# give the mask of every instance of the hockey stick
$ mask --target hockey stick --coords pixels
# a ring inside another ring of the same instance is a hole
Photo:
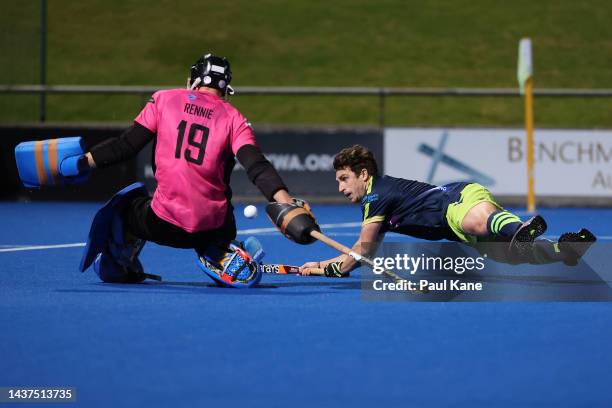
[[[258,268],[261,273],[280,274],[299,274],[299,267],[285,264],[265,264],[260,261],[265,255],[262,245],[255,237],[248,237],[243,243],[244,248],[256,263]],[[316,269],[310,273],[313,275],[324,275],[323,269]]]
[[[299,274],[299,266],[280,264],[258,264],[258,267],[262,273],[279,274]],[[324,271],[320,268],[310,268],[311,275],[324,276]]]
[[[373,261],[367,257],[364,256],[353,251],[349,248],[330,238],[318,231],[313,230],[309,233],[312,237],[337,250],[340,252],[353,258],[357,261],[365,264],[372,268],[376,267],[375,266]],[[382,273],[386,276],[393,279],[395,282],[406,281],[406,279],[402,277],[391,271],[383,270]],[[419,292],[426,293],[429,291],[424,289],[425,290],[416,290]]]

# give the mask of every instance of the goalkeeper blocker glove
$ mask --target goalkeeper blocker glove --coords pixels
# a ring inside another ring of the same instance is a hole
[[[15,158],[20,178],[25,187],[36,188],[48,185],[78,184],[87,181],[91,173],[85,155],[84,144],[81,137],[69,137],[64,138],[22,142],[15,149]]]

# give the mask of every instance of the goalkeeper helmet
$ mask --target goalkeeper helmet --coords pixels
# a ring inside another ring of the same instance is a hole
[[[224,96],[228,92],[231,96],[234,92],[230,85],[232,77],[229,61],[224,57],[219,57],[209,53],[200,58],[192,65],[190,70],[189,89],[194,89],[203,86],[220,90]]]

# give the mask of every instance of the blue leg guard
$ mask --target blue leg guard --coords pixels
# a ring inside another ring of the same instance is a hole
[[[255,237],[249,237],[244,241],[242,242],[242,246],[252,258],[256,263],[260,263],[265,255],[265,253],[261,244]]]
[[[243,243],[237,242],[233,242],[227,250],[222,250],[216,247],[209,247],[204,254],[200,254],[198,261],[198,266],[210,277],[218,284],[225,287],[246,288],[254,286],[260,282],[262,275],[261,271],[257,267],[257,263],[263,258],[264,253],[260,243],[255,238],[251,237]]]
[[[116,261],[112,256],[105,252],[98,254],[93,264],[95,272],[104,283],[139,283],[145,280],[149,275],[145,274],[141,263],[137,258],[128,266],[123,265]]]
[[[108,250],[110,255],[121,265],[128,267],[137,260],[140,253],[146,242],[146,241],[133,237],[126,239],[126,233],[123,227],[123,219],[118,215],[114,215],[111,226],[111,236],[108,242]]]
[[[84,254],[81,260],[80,269],[83,273],[93,262],[95,271],[102,281],[119,283],[140,282],[146,278],[161,280],[158,276],[145,274],[138,257],[146,241],[134,238],[126,239],[121,214],[132,199],[142,196],[148,196],[148,192],[142,183],[134,183],[120,191],[114,196],[98,211],[93,220]]]

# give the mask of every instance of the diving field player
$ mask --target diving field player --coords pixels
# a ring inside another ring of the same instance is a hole
[[[363,146],[355,145],[342,150],[335,156],[333,165],[340,192],[352,203],[361,205],[362,221],[359,238],[352,248],[353,252],[366,256],[371,255],[387,231],[411,236],[426,240],[449,240],[474,245],[485,242],[505,242],[503,254],[496,259],[513,264],[522,263],[540,264],[558,262],[574,266],[597,238],[587,229],[562,234],[556,242],[537,238],[545,232],[547,227],[545,220],[538,215],[524,222],[516,215],[503,209],[485,187],[476,183],[460,182],[439,186],[418,181],[379,175],[377,163],[372,153]],[[300,267],[300,273],[308,276],[313,268],[324,268],[326,276],[345,276],[359,265],[353,257],[342,255],[331,259],[307,262]],[[375,244],[366,249],[362,243]]]

